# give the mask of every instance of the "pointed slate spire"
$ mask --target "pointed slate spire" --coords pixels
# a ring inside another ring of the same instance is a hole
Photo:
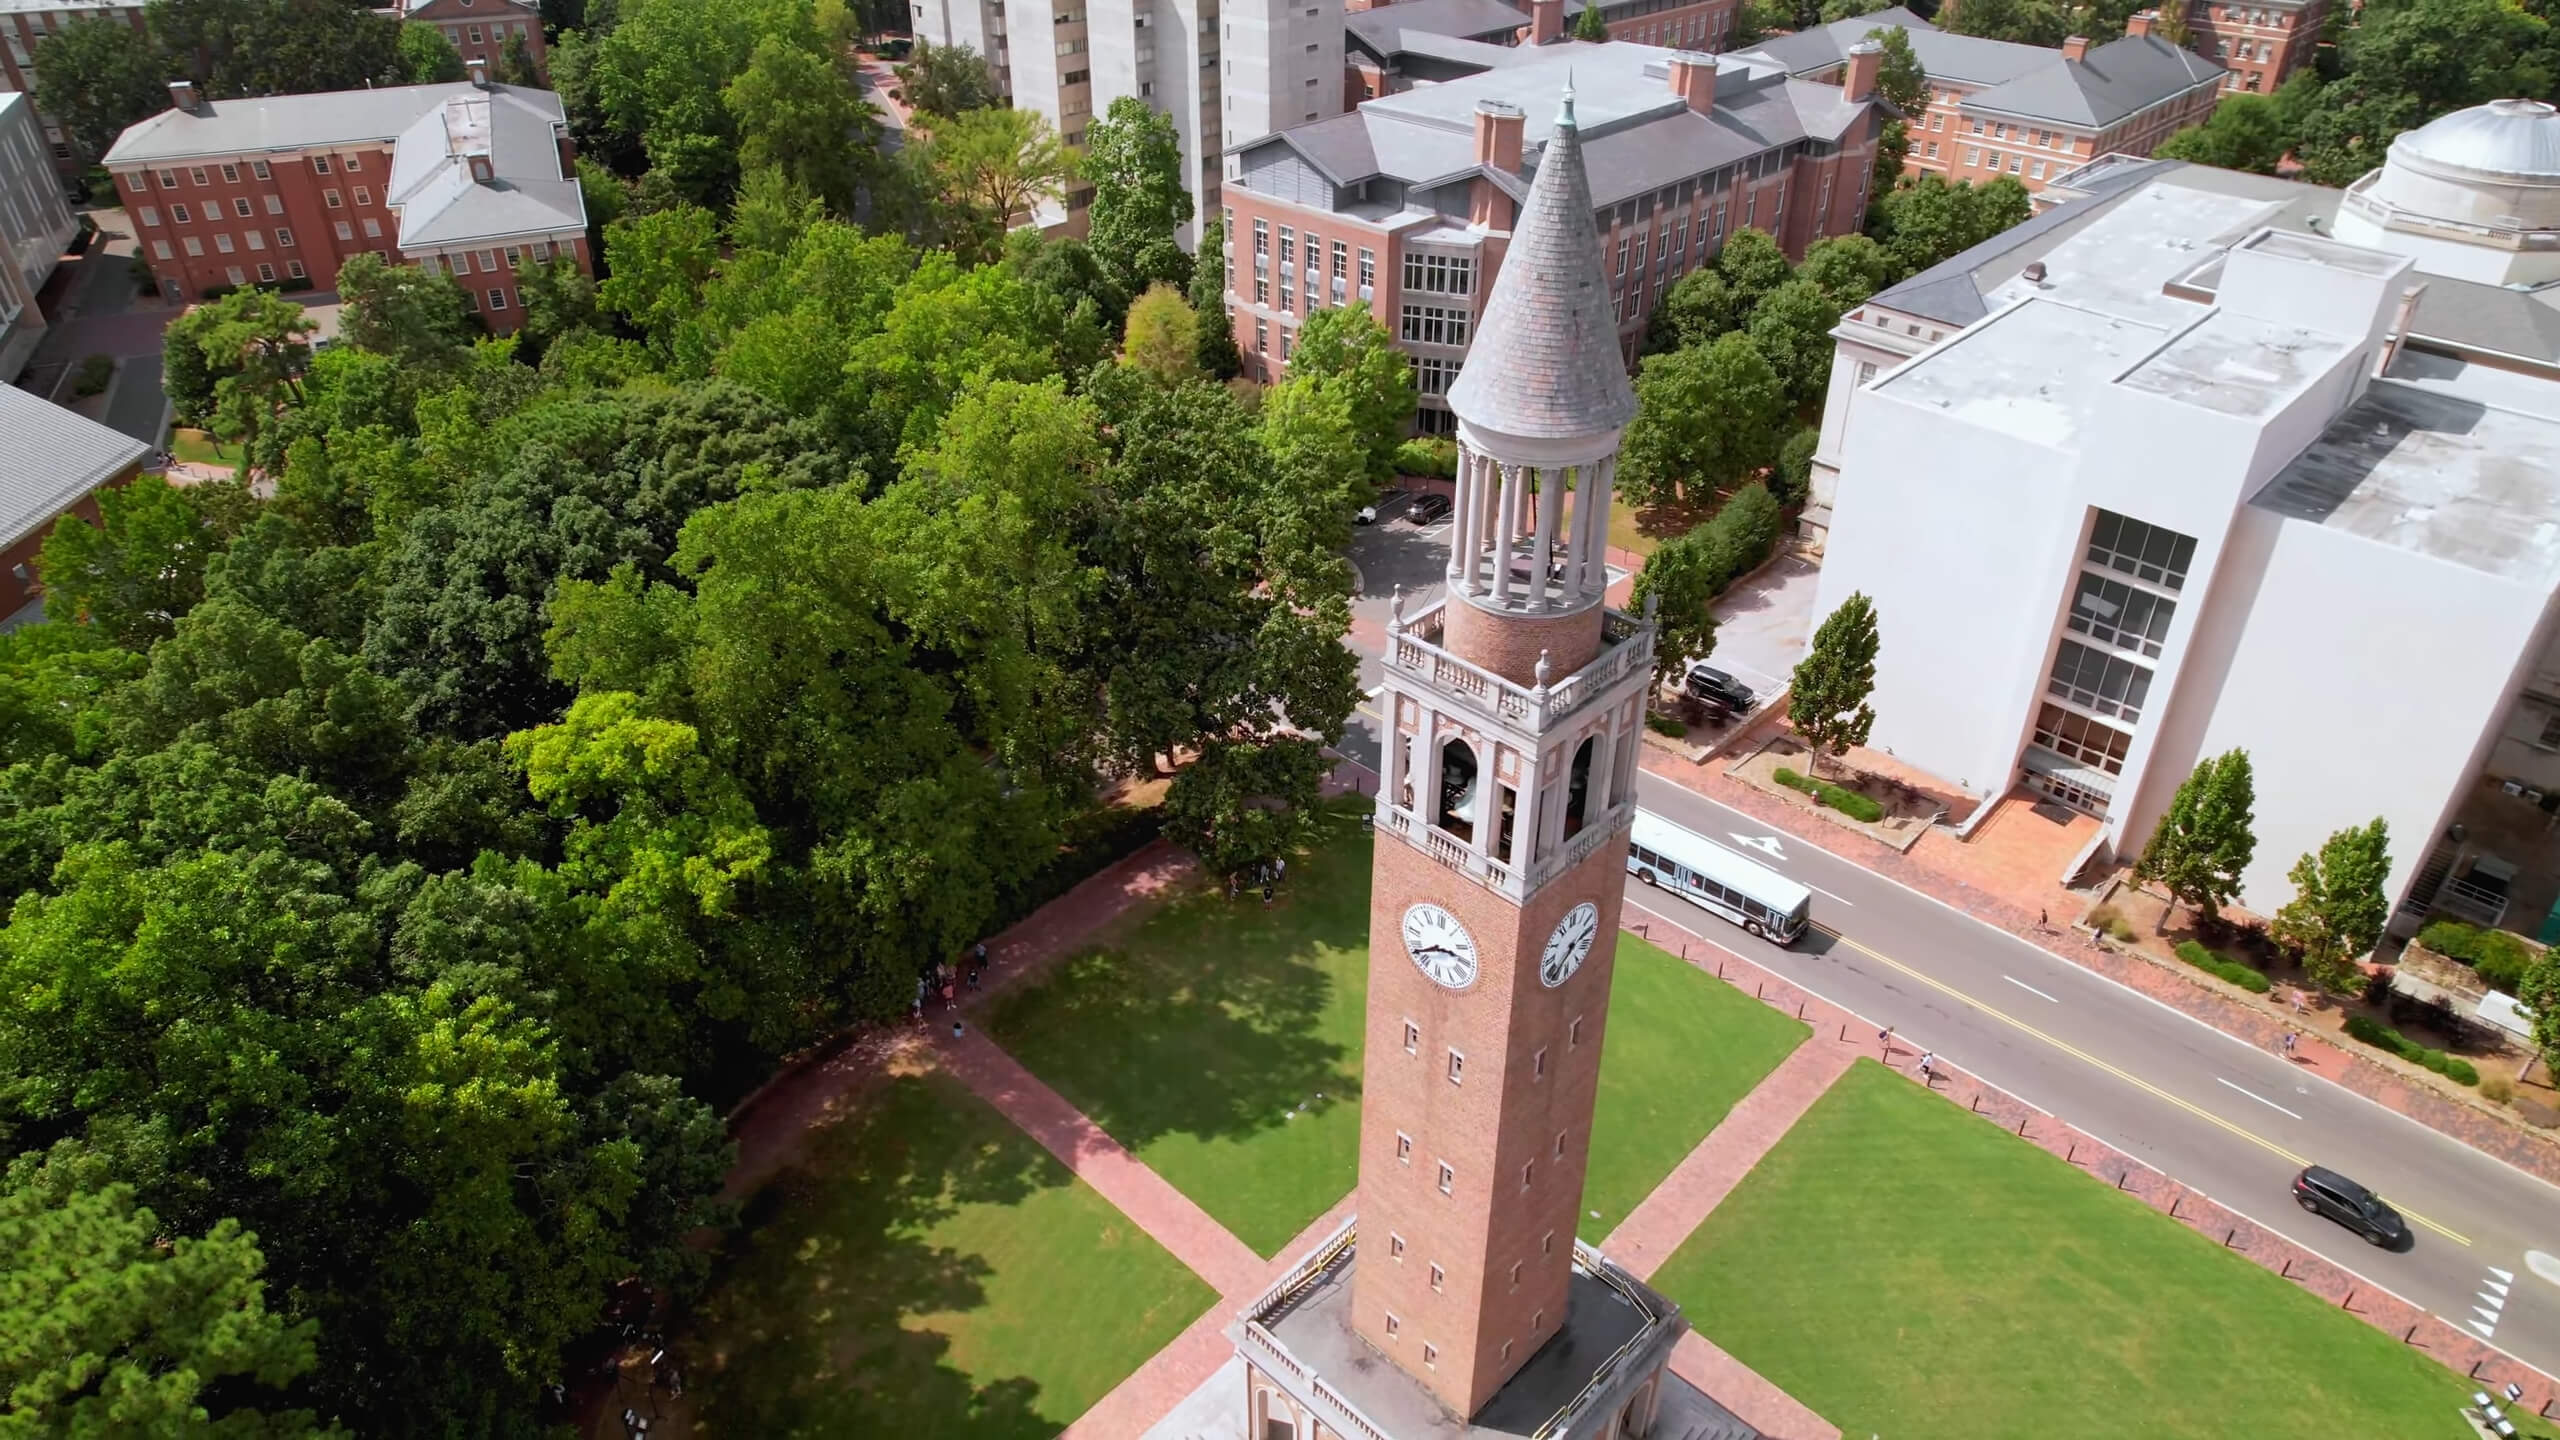
[[[1637,407],[1621,356],[1568,79],[1561,107],[1461,374],[1448,392],[1451,408],[1471,426],[1512,436],[1560,439],[1604,433],[1627,425]]]

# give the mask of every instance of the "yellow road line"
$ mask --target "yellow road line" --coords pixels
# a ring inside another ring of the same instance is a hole
[[[2272,1141],[2123,1070],[1974,997],[1831,928],[1819,925],[1811,927],[1862,954],[2012,1027],[2057,1050],[2301,1167],[2311,1163],[2308,1159]],[[2403,1207],[2398,1207],[2405,1218],[2467,1248],[2472,1243],[2466,1236]]]

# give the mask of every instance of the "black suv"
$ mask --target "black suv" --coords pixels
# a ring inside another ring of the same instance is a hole
[[[1747,713],[1754,707],[1756,697],[1751,689],[1728,673],[1702,663],[1692,663],[1683,681],[1686,693],[1701,700],[1719,703],[1737,712]]]
[[[2314,1165],[2301,1170],[2292,1183],[2292,1194],[2305,1211],[2329,1217],[2361,1235],[2369,1244],[2385,1248],[2396,1247],[2408,1237],[2408,1227],[2400,1214],[2366,1187],[2336,1172]]]
[[[1435,494],[1425,494],[1417,498],[1408,506],[1407,514],[1412,524],[1418,527],[1434,523],[1448,516],[1452,508],[1452,503],[1447,497]]]

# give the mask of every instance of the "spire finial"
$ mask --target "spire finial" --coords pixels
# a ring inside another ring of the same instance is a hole
[[[1559,113],[1555,124],[1562,128],[1578,128],[1574,112],[1575,89],[1573,85],[1570,66],[1568,69],[1565,86],[1562,93]]]

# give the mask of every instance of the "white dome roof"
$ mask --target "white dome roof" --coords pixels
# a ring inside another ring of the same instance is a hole
[[[2427,171],[2531,183],[2560,184],[2560,110],[2545,102],[2521,99],[2502,99],[2445,116],[2396,138],[2389,148],[2390,161]]]

